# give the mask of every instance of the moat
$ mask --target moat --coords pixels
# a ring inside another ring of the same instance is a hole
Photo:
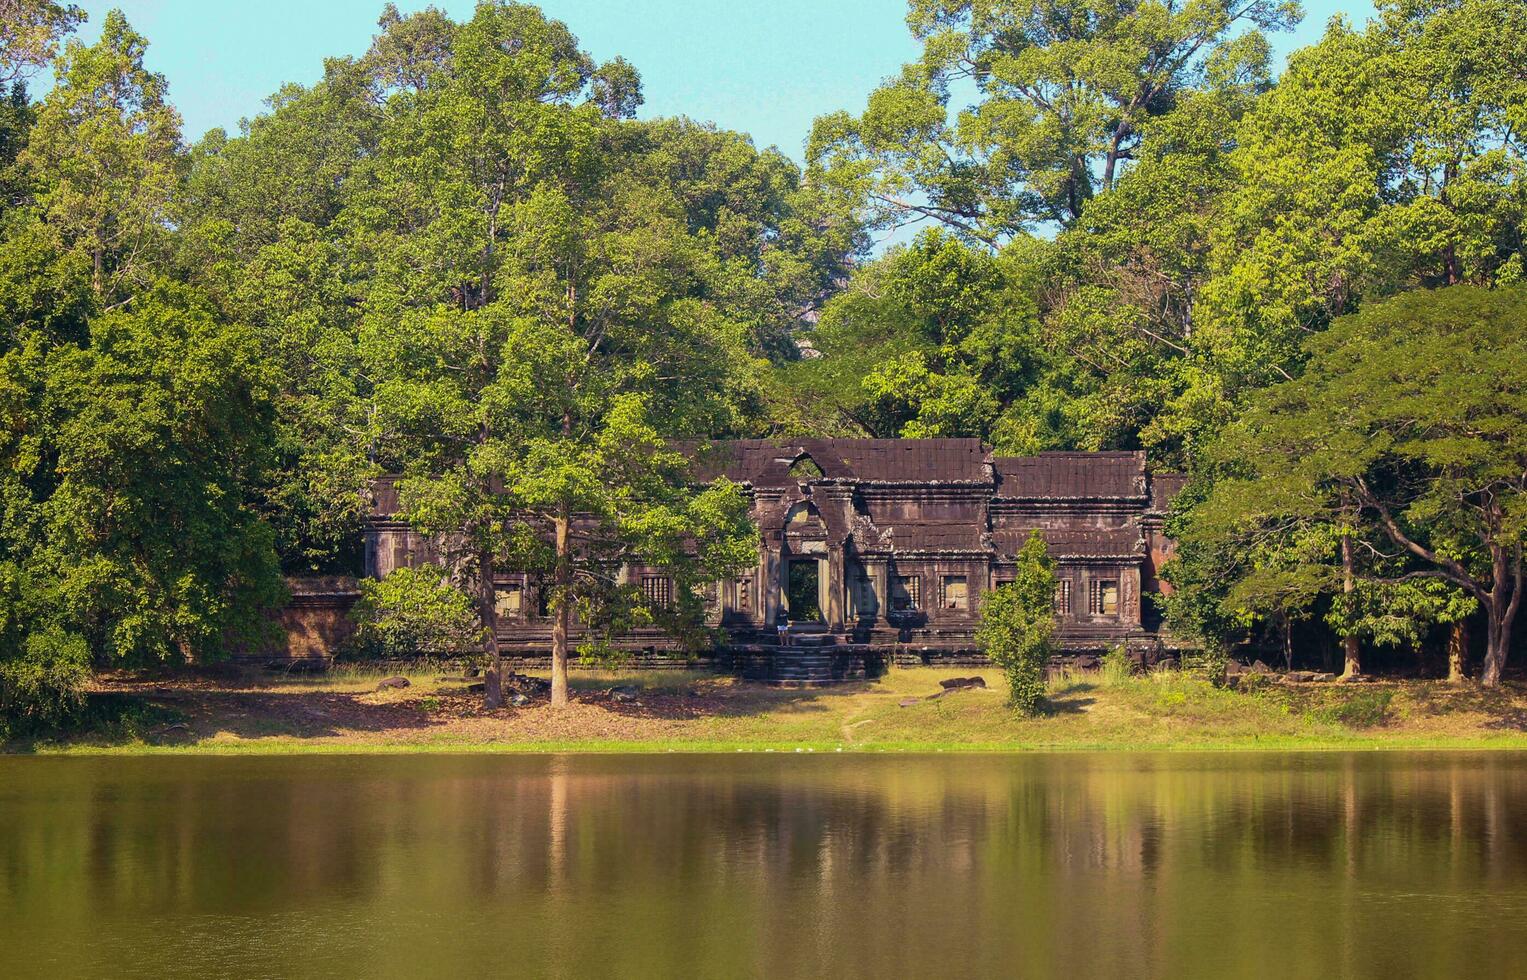
[[[1499,753],[1087,754],[944,756],[815,755],[198,758],[0,758],[0,963],[6,976],[676,976],[1508,976],[1527,933],[1527,754]]]

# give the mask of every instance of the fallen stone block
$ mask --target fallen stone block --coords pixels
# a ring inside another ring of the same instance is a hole
[[[986,688],[986,683],[982,676],[972,676],[947,679],[939,682],[941,687],[947,690],[955,690],[965,688]]]
[[[392,689],[403,689],[409,687],[410,683],[408,679],[400,676],[395,676],[384,679],[378,684],[376,689],[380,691]]]

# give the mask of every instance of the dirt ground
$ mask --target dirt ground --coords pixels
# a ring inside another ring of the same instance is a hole
[[[1110,681],[1086,674],[1052,679],[1047,710],[1037,718],[1019,718],[1008,706],[999,670],[895,669],[881,679],[813,690],[786,690],[698,672],[574,673],[572,705],[556,710],[532,678],[519,679],[525,702],[486,712],[473,680],[423,668],[404,675],[407,687],[379,687],[386,674],[351,668],[309,678],[256,671],[176,672],[151,677],[115,673],[99,677],[93,697],[97,722],[88,733],[12,744],[9,751],[484,751],[514,749],[572,751],[946,749],[1527,747],[1527,688],[1512,683],[1495,692],[1428,681],[1383,682],[1360,685],[1269,684],[1252,693],[1228,691],[1177,673]],[[986,687],[943,693],[939,682],[957,676],[980,676]]]

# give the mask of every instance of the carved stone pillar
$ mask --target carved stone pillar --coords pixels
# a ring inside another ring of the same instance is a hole
[[[824,612],[829,628],[836,630],[842,628],[844,621],[845,565],[843,546],[838,545],[829,547],[826,568],[826,579],[825,583],[826,601]]]
[[[778,619],[783,588],[782,575],[781,540],[770,540],[766,537],[760,549],[760,565],[758,577],[758,587],[764,626],[771,627]]]
[[[1139,567],[1123,569],[1120,578],[1120,618],[1124,623],[1138,627],[1142,622],[1140,579],[1141,575]]]

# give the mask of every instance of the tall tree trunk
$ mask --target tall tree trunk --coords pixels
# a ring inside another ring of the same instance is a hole
[[[1285,613],[1282,617],[1285,671],[1293,671],[1293,651],[1291,629],[1291,618]]]
[[[556,564],[554,582],[556,588],[552,648],[551,702],[553,706],[565,706],[568,702],[568,638],[570,618],[569,594],[571,583],[570,526],[570,509],[565,503],[560,506],[554,522],[555,534]]]
[[[1343,647],[1344,659],[1342,679],[1352,679],[1361,673],[1359,642],[1356,635],[1343,636]],[[1354,563],[1350,536],[1344,535],[1340,541],[1343,576],[1343,593],[1349,595],[1355,590],[1355,582]]]
[[[1452,624],[1448,644],[1448,683],[1461,684],[1467,682],[1467,662],[1469,639],[1469,632],[1467,619],[1460,619]]]
[[[1499,684],[1510,647],[1513,623],[1518,603],[1515,598],[1508,603],[1503,594],[1505,585],[1499,585],[1492,596],[1492,601],[1486,605],[1487,621],[1486,651],[1480,674],[1480,685],[1493,688]]]
[[[1480,675],[1481,686],[1494,687],[1499,684],[1510,647],[1513,623],[1520,604],[1523,588],[1523,565],[1521,548],[1517,549],[1514,561],[1508,558],[1504,548],[1496,548],[1494,558],[1494,587],[1484,605],[1487,621],[1486,651]]]
[[[1480,684],[1485,687],[1498,687],[1504,665],[1509,635],[1501,627],[1500,617],[1495,608],[1487,608],[1487,629],[1486,648],[1480,676]]]
[[[479,616],[485,632],[484,647],[487,663],[484,678],[485,707],[489,710],[495,710],[502,706],[502,658],[497,635],[497,599],[491,553],[482,550],[479,554]]]

